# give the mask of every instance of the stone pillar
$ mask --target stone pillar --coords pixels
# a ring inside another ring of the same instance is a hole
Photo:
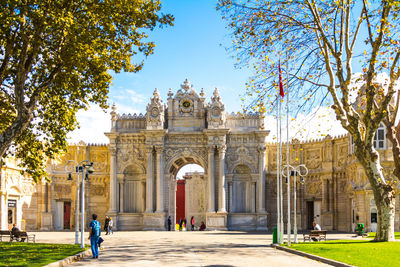
[[[229,207],[228,212],[232,212],[233,211],[232,204],[233,206],[232,195],[233,183],[232,181],[228,183],[228,199]]]
[[[111,146],[110,149],[110,209],[109,213],[116,213],[117,211],[117,160],[117,151],[116,147]]]
[[[256,206],[257,206],[255,198],[257,194],[256,192],[257,192],[256,186],[257,184],[256,182],[252,182],[251,185],[251,194],[252,198],[250,199],[252,199],[251,210],[252,213],[256,213]]]
[[[147,152],[148,157],[147,162],[147,167],[146,192],[146,208],[145,212],[148,213],[154,212],[153,211],[153,163],[153,154],[152,156],[153,149],[148,147]]]
[[[5,192],[0,191],[0,230],[7,230],[8,228],[8,220],[7,222],[8,216],[8,210],[6,198]]]
[[[257,213],[265,213],[265,154],[266,148],[264,145],[260,145],[258,149],[259,153],[259,176],[257,184],[258,185],[257,194]]]
[[[164,197],[163,196],[162,184],[163,170],[163,157],[162,153],[163,151],[163,147],[156,147],[156,212],[163,212],[164,208],[163,201]]]
[[[214,170],[215,166],[214,161],[214,153],[215,151],[214,146],[209,146],[208,149],[208,198],[208,212],[215,212],[215,184],[214,175],[215,171]]]
[[[120,208],[119,210],[122,214],[124,211],[124,180],[122,179],[120,179],[118,180],[119,184],[119,193],[120,193],[119,198]]]
[[[7,222],[8,216],[8,211],[6,195],[6,188],[5,183],[6,179],[5,175],[5,171],[2,170],[2,166],[0,166],[0,230],[7,230],[8,228],[8,220]],[[2,163],[1,159],[0,161],[0,165]]]
[[[218,212],[223,213],[227,212],[226,211],[225,205],[226,207],[225,191],[225,172],[224,168],[225,164],[225,156],[226,146],[224,145],[219,147],[218,148],[218,155],[219,165],[218,176],[219,178],[218,183],[219,189],[218,187],[219,192],[218,203]]]

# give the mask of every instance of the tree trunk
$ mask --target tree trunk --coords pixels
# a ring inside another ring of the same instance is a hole
[[[12,124],[8,127],[2,132],[0,134],[0,158],[2,158],[5,154],[14,140],[22,134],[25,129],[26,129],[33,118],[33,116],[32,112],[30,112],[26,111],[19,115]]]
[[[395,201],[394,188],[386,182],[382,171],[382,167],[380,163],[379,154],[375,149],[373,149],[363,153],[356,153],[359,160],[363,167],[372,189],[377,209],[378,220],[377,223],[377,231],[375,241],[394,241]]]
[[[393,190],[377,190],[383,192],[376,194],[374,189],[374,194],[375,200],[377,207],[378,216],[376,238],[375,236],[375,241],[395,241],[394,232],[395,206],[395,199],[393,195]]]

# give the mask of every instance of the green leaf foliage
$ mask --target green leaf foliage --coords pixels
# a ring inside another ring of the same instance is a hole
[[[47,160],[67,148],[66,135],[77,126],[76,113],[79,109],[86,109],[90,103],[99,104],[103,109],[107,108],[107,95],[112,78],[108,71],[121,72],[137,72],[143,67],[143,61],[133,62],[140,55],[148,56],[153,53],[155,44],[148,40],[148,32],[159,26],[172,25],[174,19],[172,15],[160,13],[161,1],[141,0],[120,1],[116,0],[86,0],[82,1],[70,0],[29,0],[23,1],[5,0],[0,3],[0,156],[5,157],[12,154],[21,159],[24,171],[30,173],[36,181],[46,176],[45,168]]]

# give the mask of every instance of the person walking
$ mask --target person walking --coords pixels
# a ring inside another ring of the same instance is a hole
[[[167,223],[168,227],[168,231],[171,231],[171,227],[172,221],[171,220],[171,216],[169,216],[168,219]]]
[[[183,220],[182,217],[179,221],[179,231],[182,231]]]
[[[104,226],[104,230],[106,233],[107,236],[108,234],[108,227],[110,219],[107,215],[106,217]]]
[[[92,257],[93,258],[98,258],[99,254],[98,242],[101,234],[101,226],[100,222],[97,221],[97,216],[96,214],[92,214],[92,221],[89,225],[89,238],[91,243]]]
[[[113,222],[112,217],[109,217],[108,230],[108,234],[113,234],[113,229],[112,231],[113,226]]]
[[[191,219],[190,224],[191,222],[191,231],[194,231],[194,216],[192,216]]]

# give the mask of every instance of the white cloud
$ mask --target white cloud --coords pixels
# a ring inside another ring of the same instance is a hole
[[[78,111],[77,115],[77,119],[81,127],[68,134],[69,143],[78,143],[79,141],[83,141],[86,143],[109,143],[108,138],[104,134],[105,132],[109,132],[111,127],[111,120],[109,112],[105,113],[98,105],[93,105],[87,110],[82,110]]]
[[[119,114],[130,114],[139,113],[142,112],[137,109],[133,108],[133,106],[121,104],[116,104],[117,111],[115,111]]]
[[[336,119],[334,111],[330,108],[326,107],[320,107],[315,109],[309,115],[301,114],[296,118],[289,117],[289,140],[296,139],[300,141],[323,138],[328,134],[333,137],[348,133],[347,132]],[[270,130],[270,134],[267,138],[268,142],[277,142],[277,125],[276,118],[272,116],[265,117],[266,130]],[[281,129],[282,141],[286,142],[287,138],[286,115],[282,115]]]
[[[134,103],[144,103],[149,100],[148,99],[147,96],[138,93],[133,90],[129,89],[126,89],[125,92],[130,95],[130,100]]]

